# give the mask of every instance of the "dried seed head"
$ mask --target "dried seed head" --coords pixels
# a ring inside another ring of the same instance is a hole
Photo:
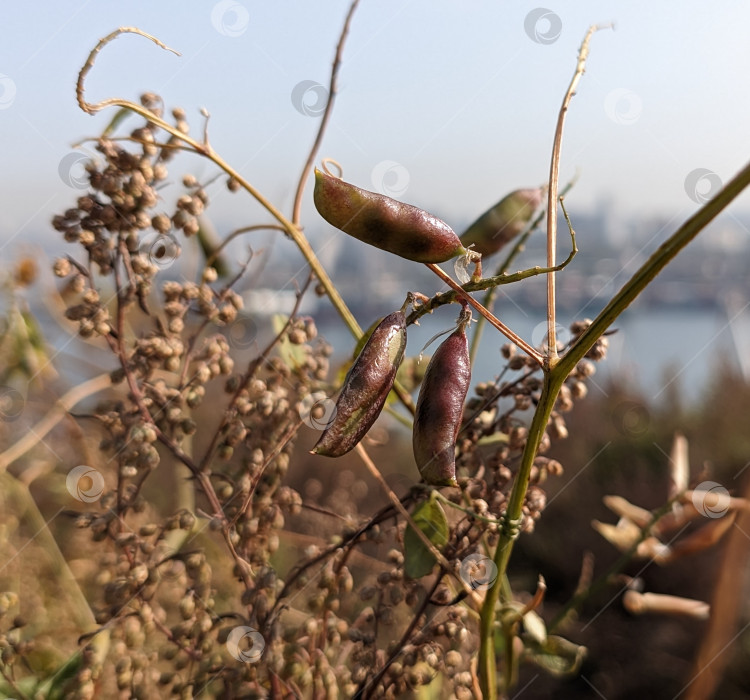
[[[72,267],[68,259],[64,258],[60,258],[55,261],[53,269],[55,275],[62,278],[66,277],[71,273]]]

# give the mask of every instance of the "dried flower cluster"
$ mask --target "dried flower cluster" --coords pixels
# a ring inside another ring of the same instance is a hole
[[[340,382],[328,376],[333,348],[319,336],[314,320],[297,313],[308,287],[328,296],[356,335],[357,325],[306,241],[298,218],[303,176],[290,222],[212,152],[205,127],[202,141],[192,138],[184,109],[174,108],[167,119],[162,97],[146,92],[138,105],[118,98],[92,105],[84,100],[84,79],[104,45],[126,31],[163,43],[137,29],[121,28],[96,44],[79,76],[77,98],[86,113],[125,104],[93,146],[98,154],[86,164],[87,191],[51,224],[77,252],[54,261],[54,274],[66,282],[60,298],[82,344],[109,351],[113,362],[98,379],[109,390],[90,412],[68,415],[86,448],[98,444],[94,464],[69,469],[65,486],[73,500],[61,509],[89,567],[66,579],[80,605],[75,653],[48,673],[37,664],[45,646],[33,620],[15,614],[21,599],[16,591],[0,592],[0,691],[20,697],[100,697],[387,698],[443,696],[462,700],[513,689],[520,659],[561,675],[577,672],[586,649],[548,632],[538,610],[547,587],[541,576],[534,596],[513,591],[505,568],[514,538],[533,531],[547,504],[545,481],[564,472],[551,447],[569,436],[566,416],[587,393],[587,382],[608,352],[602,319],[575,321],[567,347],[533,349],[468,293],[564,268],[577,252],[572,226],[573,252],[563,265],[482,280],[478,250],[488,257],[525,230],[542,198],[542,188],[516,190],[482,215],[461,237],[430,213],[316,170],[313,200],[323,219],[365,243],[427,266],[453,290],[430,298],[411,291],[403,308],[380,322],[364,345],[334,405]],[[168,164],[181,150],[207,157],[226,173],[230,193],[245,188],[278,220],[312,268],[289,316],[275,320],[270,340],[261,344],[261,318],[248,314],[235,287],[249,263],[230,279],[219,254],[235,233],[214,249],[205,228],[211,181],[185,174],[177,187],[168,180]],[[709,490],[688,490],[687,446],[677,438],[669,501],[653,514],[617,496],[604,501],[621,519],[614,525],[593,521],[596,530],[622,551],[663,564],[714,545],[749,504],[711,481]],[[362,446],[364,437],[394,394],[413,414],[413,452],[421,479],[397,499]],[[457,330],[441,343],[428,366],[415,410],[397,374],[406,350],[406,326],[441,304],[456,302],[463,306]],[[501,347],[504,366],[492,382],[477,383],[470,398],[469,303],[516,344]],[[373,514],[371,485],[351,468],[302,475],[308,455],[294,449],[304,425],[323,433],[313,453],[338,458],[354,449],[391,500]],[[627,578],[623,606],[632,613],[659,612],[705,619],[711,610],[703,601],[644,591],[641,579]],[[0,386],[0,419],[16,419],[24,402],[19,391]],[[205,259],[195,279],[180,277],[178,259],[188,245]],[[462,253],[463,289],[435,265]],[[17,268],[11,286],[32,285],[37,269],[29,260]],[[584,65],[594,26],[586,35],[561,117]],[[355,0],[342,30],[328,93],[335,94],[337,69]],[[675,542],[672,533],[700,517],[714,520]],[[126,136],[114,135],[129,112],[146,118]],[[557,202],[557,166],[550,176],[550,203]],[[35,327],[23,314],[17,314],[27,339]],[[590,588],[572,597],[565,615],[591,592]],[[308,167],[327,123],[329,101]],[[12,372],[39,365],[13,361]],[[63,554],[52,547],[64,570],[69,568]],[[561,120],[554,149],[559,157]]]
[[[148,123],[121,140],[108,136],[95,141],[100,158],[88,164],[89,191],[52,224],[86,252],[82,260],[72,255],[55,261],[54,274],[66,280],[67,317],[87,342],[107,343],[119,365],[110,373],[114,394],[94,412],[100,431],[101,469],[108,483],[94,507],[79,512],[75,522],[98,545],[96,622],[108,633],[112,651],[104,658],[90,639],[69,689],[77,697],[91,697],[107,676],[123,696],[144,697],[168,691],[182,698],[206,692],[264,698],[271,690],[329,696],[398,697],[431,683],[441,673],[457,698],[473,697],[477,681],[470,661],[477,648],[477,631],[458,581],[464,561],[494,544],[517,460],[525,444],[527,415],[540,391],[539,365],[505,345],[506,367],[496,382],[477,385],[460,424],[456,460],[460,489],[451,490],[447,538],[440,551],[454,569],[415,578],[407,573],[406,524],[389,506],[365,518],[368,487],[347,470],[338,475],[339,485],[326,494],[319,480],[309,478],[302,495],[290,485],[288,474],[304,405],[337,389],[328,380],[331,346],[319,339],[313,319],[292,315],[266,348],[257,347],[256,320],[244,314],[242,298],[207,265],[196,280],[158,278],[179,256],[185,238],[198,234],[209,196],[194,176],[186,175],[172,210],[163,211],[167,164],[178,144]],[[585,380],[606,352],[606,339],[599,342],[562,388],[540,450],[567,435],[564,416],[586,392]],[[145,495],[150,475],[166,466],[189,473],[196,501],[167,514]],[[545,507],[544,479],[563,470],[556,460],[541,454],[536,461],[520,527],[529,532]],[[320,544],[306,546],[297,565],[278,566],[294,549],[284,545],[285,534],[295,530],[315,534]],[[319,538],[320,524],[334,536],[328,513],[342,514],[348,523],[330,546]],[[231,567],[236,586],[215,577],[216,566]],[[161,116],[161,99],[145,94],[141,103]],[[402,502],[417,507],[425,492],[415,487]],[[297,517],[305,505],[318,513],[307,527]],[[188,133],[183,110],[171,112],[178,131]],[[250,642],[233,640],[235,629],[251,630]],[[574,336],[586,327],[585,321],[572,327]],[[225,555],[213,551],[223,541]]]

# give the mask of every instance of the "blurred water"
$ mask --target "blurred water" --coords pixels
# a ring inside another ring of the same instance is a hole
[[[675,389],[688,401],[697,401],[719,364],[728,364],[736,369],[746,369],[750,355],[745,339],[750,343],[750,314],[746,311],[726,314],[716,309],[648,309],[627,310],[611,328],[617,331],[609,337],[609,353],[605,360],[597,364],[597,373],[592,379],[591,391],[604,391],[608,379],[617,378],[650,401],[661,402]],[[505,339],[491,327],[485,326],[479,352],[472,371],[473,383],[493,380],[503,368],[504,362],[499,350]],[[407,355],[417,355],[428,340],[437,333],[450,327],[457,313],[457,307],[450,307],[422,319],[420,326],[409,326]],[[502,309],[500,315],[502,321],[533,345],[541,344],[546,332],[546,321],[544,315],[525,314],[514,309]],[[336,349],[335,359],[344,360],[353,347],[353,339],[340,321],[334,321],[324,325],[319,324],[319,331]],[[558,323],[567,329],[572,319],[558,316]],[[431,355],[440,340],[424,352]],[[362,326],[376,320],[362,318]],[[562,331],[559,336],[565,340],[570,335]]]
[[[597,372],[590,382],[590,390],[604,392],[609,379],[616,378],[648,401],[661,402],[676,390],[688,402],[698,401],[712,375],[722,364],[744,373],[745,379],[750,382],[750,313],[745,305],[735,305],[724,312],[716,307],[640,307],[627,310],[613,326],[616,332],[609,336],[609,351],[606,360],[597,364]],[[76,337],[71,324],[55,322],[46,308],[35,307],[56,364],[70,383],[82,381],[94,373],[113,368],[115,364],[108,350],[81,343]],[[275,333],[269,316],[255,312],[242,317],[225,331],[240,363],[270,341]],[[326,301],[316,310],[309,310],[316,319],[319,332],[334,348],[333,368],[351,356],[355,340],[330,307],[323,313]],[[472,371],[474,383],[494,380],[505,365],[499,349],[507,340],[491,327],[485,326],[479,352]],[[409,326],[407,355],[416,356],[434,335],[452,329],[458,312],[455,304],[422,318],[419,326]],[[508,326],[533,345],[542,344],[546,331],[546,320],[543,311],[524,313],[512,305],[500,306],[494,310]],[[360,324],[365,327],[392,310],[384,306],[375,311],[357,313]],[[558,323],[566,329],[574,318],[559,316]],[[424,353],[429,357],[441,341],[440,337]],[[558,336],[565,341],[570,335],[567,330],[561,330]]]

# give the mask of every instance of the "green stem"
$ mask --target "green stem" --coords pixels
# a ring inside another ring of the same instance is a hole
[[[537,230],[545,216],[546,210],[542,209],[527,228],[519,237],[508,256],[498,267],[493,279],[504,279],[499,284],[517,280],[506,276],[507,271],[514,260],[525,248],[526,242],[532,233]],[[470,349],[470,358],[473,363],[477,353],[485,323],[485,318],[480,316],[475,327]],[[497,290],[493,285],[487,292],[482,303],[486,309],[492,313]],[[577,176],[568,181],[559,194],[560,198],[564,197],[572,188],[577,180]],[[539,273],[550,271],[546,269],[534,268]],[[556,271],[565,266],[568,262],[555,268]]]
[[[538,405],[530,426],[527,440],[517,475],[512,489],[494,557],[494,561],[498,574],[492,586],[487,592],[480,614],[480,635],[479,668],[480,684],[484,700],[493,700],[497,695],[496,664],[494,649],[495,612],[502,584],[507,575],[507,568],[514,542],[519,532],[523,504],[528,486],[531,469],[544,433],[557,396],[565,378],[560,372],[545,370],[543,385]],[[506,640],[506,644],[510,644],[513,640]]]
[[[748,163],[716,195],[682,224],[679,229],[662,244],[611,300],[589,326],[573,344],[561,360],[557,369],[567,376],[615,320],[635,299],[667,264],[745,189],[750,183],[750,163]]]
[[[526,241],[530,235],[538,226],[544,213],[540,212],[533,224],[520,236],[510,253],[497,269],[495,273],[494,277],[504,276],[513,260],[523,251]],[[477,353],[486,321],[484,317],[480,316],[475,327],[470,349],[470,361],[473,363]],[[482,304],[491,314],[493,311],[494,301],[497,294],[497,287],[492,287],[487,290]]]
[[[530,428],[518,473],[514,482],[494,558],[499,577],[488,591],[481,610],[479,668],[480,683],[485,700],[494,700],[497,696],[496,667],[493,642],[496,609],[501,578],[505,576],[513,545],[517,536],[531,468],[560,388],[569,374],[613,322],[669,262],[750,184],[750,162],[716,195],[694,214],[663,244],[655,252],[622,288],[553,368],[545,368],[543,388]]]
[[[451,287],[450,291],[440,292],[413,310],[407,318],[407,324],[411,324],[440,306],[456,302],[460,298],[465,298],[467,293],[486,290],[492,293],[495,287],[516,282],[543,274],[547,274],[564,269],[573,259],[578,251],[574,232],[571,227],[571,252],[565,260],[553,268],[545,268],[537,266],[509,274],[505,272],[500,272],[495,276],[472,281],[460,286],[456,283],[445,279],[447,275],[434,265],[427,267],[436,268],[441,272],[440,277]],[[487,313],[493,318],[491,311],[484,303],[474,302],[478,306],[482,308],[479,319],[480,324],[487,319],[483,313]],[[489,293],[485,298],[489,298]]]

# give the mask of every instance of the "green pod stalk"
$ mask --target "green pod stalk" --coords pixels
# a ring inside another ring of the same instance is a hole
[[[404,356],[406,345],[406,320],[404,311],[397,311],[385,317],[374,330],[347,374],[336,404],[334,417],[325,430],[311,452],[319,455],[338,457],[352,450],[364,436],[380,414],[395,380],[398,368]]]
[[[505,245],[524,230],[534,213],[541,205],[543,193],[543,188],[517,190],[509,194],[479,217],[461,236],[460,240],[467,248],[473,244],[473,249],[485,257],[496,253]]]
[[[471,316],[467,313],[468,318],[459,321],[459,326],[438,348],[429,362],[417,402],[413,433],[413,450],[419,472],[427,484],[438,486],[456,486],[455,445],[463,414],[464,402],[470,385],[471,371],[468,343],[465,328]]]
[[[466,252],[456,233],[443,221],[421,209],[380,194],[364,190],[316,168],[315,173],[314,202],[319,213],[330,224],[363,242],[413,261],[425,263],[441,263]]]

